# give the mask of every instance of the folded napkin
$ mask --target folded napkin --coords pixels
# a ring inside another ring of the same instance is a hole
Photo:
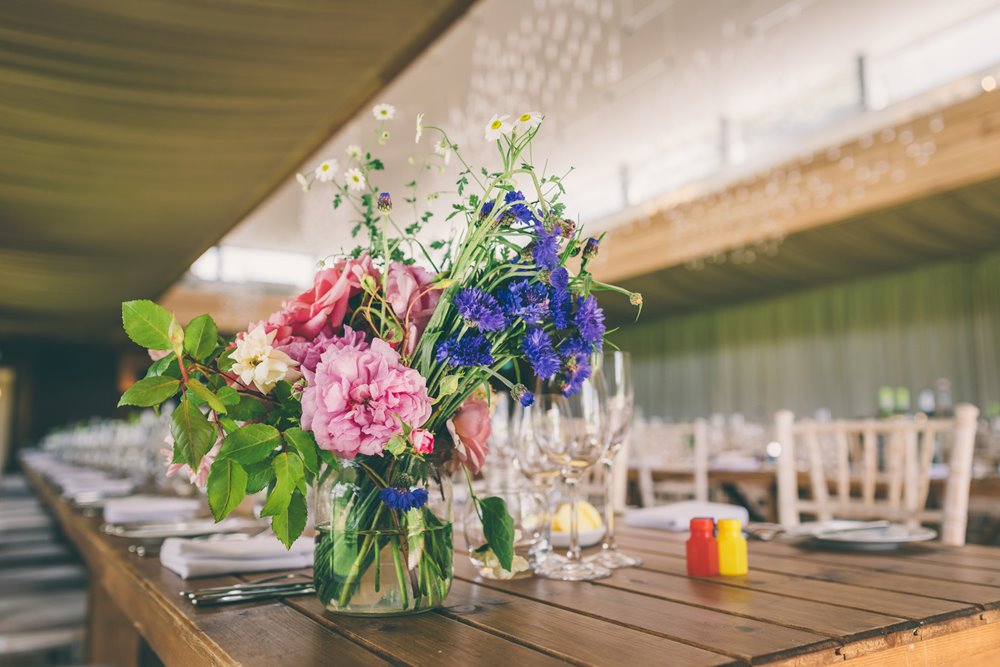
[[[289,551],[272,535],[250,536],[240,534],[234,535],[217,536],[210,539],[167,538],[160,549],[161,563],[184,579],[216,575],[255,572],[271,570],[289,570],[311,566],[313,562],[313,540],[306,538],[298,539]]]
[[[679,502],[661,506],[630,510],[625,513],[624,522],[627,526],[674,531],[685,531],[689,529],[690,519],[698,517],[705,517],[717,519],[738,519],[744,527],[748,522],[749,518],[748,510],[740,506],[720,503],[693,501]]]
[[[105,498],[124,496],[135,490],[135,484],[129,480],[121,479],[107,479],[84,483],[75,483],[63,486],[63,495],[77,502],[98,500]]]
[[[109,499],[104,506],[104,520],[109,523],[141,523],[155,521],[186,520],[196,516],[203,505],[201,499],[168,497],[146,496],[139,496]]]

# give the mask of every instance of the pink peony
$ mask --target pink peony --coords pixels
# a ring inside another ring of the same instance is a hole
[[[277,326],[288,326],[290,335],[312,340],[322,332],[332,333],[341,326],[347,312],[348,302],[351,297],[361,292],[361,279],[367,275],[377,277],[370,256],[364,255],[357,259],[341,260],[334,267],[318,271],[315,277],[313,287],[283,304],[282,310],[270,317],[268,321]]]
[[[404,322],[406,329],[406,343],[404,351],[408,356],[412,354],[437,305],[441,294],[440,290],[430,288],[434,276],[421,267],[394,262],[388,268],[385,289],[385,297],[399,319]]]
[[[426,429],[419,428],[411,430],[410,437],[415,451],[420,454],[429,454],[433,452],[434,446],[434,435]]]
[[[491,434],[491,420],[489,406],[486,400],[476,397],[469,397],[463,403],[453,418],[447,422],[448,429],[454,441],[455,446],[454,453],[459,462],[465,465],[471,474],[477,474],[485,462],[488,452],[488,440]]]
[[[357,454],[380,455],[387,441],[403,431],[402,422],[412,426],[422,425],[431,415],[431,405],[424,378],[415,370],[401,365],[399,355],[383,340],[375,338],[370,347],[331,346],[323,352],[302,397],[302,427],[314,433],[318,446],[352,460]]]
[[[367,349],[368,345],[365,340],[365,334],[345,326],[343,335],[337,336],[322,334],[315,339],[304,343],[294,343],[285,349],[289,356],[300,361],[300,368],[311,385],[313,382],[313,374],[324,352],[331,348],[341,349],[348,347],[359,349]]]

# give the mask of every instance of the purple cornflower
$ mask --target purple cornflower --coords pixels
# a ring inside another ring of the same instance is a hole
[[[456,308],[468,326],[477,328],[483,331],[497,331],[506,327],[507,322],[499,303],[493,295],[475,288],[464,288],[457,293],[453,302]]]
[[[421,488],[411,489],[390,487],[386,487],[380,492],[379,497],[388,507],[398,512],[402,512],[412,509],[418,509],[424,505],[428,500],[428,492]]]
[[[583,250],[582,256],[584,261],[588,261],[593,258],[598,254],[600,242],[599,238],[589,237]]]
[[[593,294],[586,297],[576,297],[576,310],[573,318],[573,322],[582,340],[586,343],[593,346],[598,352],[602,347],[603,338],[606,328],[604,321],[605,317]]]
[[[377,207],[380,212],[387,215],[392,209],[392,202],[390,194],[387,192],[381,192],[377,199]]]
[[[551,272],[549,281],[550,285],[550,291],[549,305],[553,323],[557,329],[566,329],[569,325],[571,298],[568,271],[563,267],[559,267]]]
[[[495,203],[494,201],[488,201],[483,204],[480,210],[479,215],[479,220],[481,221],[487,218],[491,214],[494,207]]]
[[[516,400],[524,407],[530,407],[534,402],[534,394],[527,389],[524,384],[516,384],[510,389],[511,396]]]
[[[532,283],[527,280],[518,280],[510,283],[500,292],[499,299],[504,308],[507,315],[512,319],[521,318],[526,324],[540,325],[548,314],[549,308],[549,295],[545,285],[538,283]]]
[[[590,355],[592,351],[592,347],[579,338],[571,338],[564,341],[560,346],[559,350],[563,357],[563,361],[559,376],[561,390],[566,397],[578,392],[583,382],[589,378],[591,374]]]
[[[535,375],[543,379],[549,379],[559,371],[561,364],[561,360],[553,348],[551,337],[541,329],[532,329],[524,337],[521,344],[521,348],[526,358],[531,365]]]
[[[436,359],[440,362],[447,362],[449,366],[459,366],[463,367],[484,366],[492,364],[494,360],[491,350],[491,344],[483,335],[476,333],[470,333],[461,338],[455,337],[443,341],[438,344],[436,352]]]
[[[540,269],[544,269],[553,270],[559,266],[559,247],[558,235],[545,229],[544,225],[540,222],[536,221],[534,227],[536,234],[536,238],[530,245],[532,259],[536,267]]]
[[[532,224],[537,220],[527,205],[526,206],[524,195],[519,191],[508,191],[504,198],[504,203],[510,206],[503,212],[504,221],[508,223],[515,221],[515,220],[524,224]]]

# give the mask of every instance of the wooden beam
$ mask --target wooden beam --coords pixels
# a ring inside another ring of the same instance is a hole
[[[256,289],[248,285],[213,283],[193,285],[182,282],[170,288],[158,302],[173,313],[178,321],[185,324],[195,317],[204,313],[211,314],[221,332],[229,334],[245,330],[249,324],[263,320],[279,309],[282,301],[293,296],[301,290],[291,287],[281,290]]]
[[[600,254],[591,265],[594,274],[604,281],[620,281],[830,224],[926,196],[981,182],[1000,176],[1000,90],[963,101],[944,109],[858,138],[840,146],[774,167],[717,192],[689,197],[676,193],[667,200],[641,206],[635,217],[609,232]],[[932,138],[931,154],[915,159],[909,146]],[[864,164],[867,174],[857,167]]]

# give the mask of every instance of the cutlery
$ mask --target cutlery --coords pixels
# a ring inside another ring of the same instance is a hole
[[[203,607],[254,601],[266,600],[276,598],[315,594],[316,590],[314,585],[310,583],[293,585],[257,591],[240,593],[240,592],[212,597],[204,597],[188,598],[193,605]]]

